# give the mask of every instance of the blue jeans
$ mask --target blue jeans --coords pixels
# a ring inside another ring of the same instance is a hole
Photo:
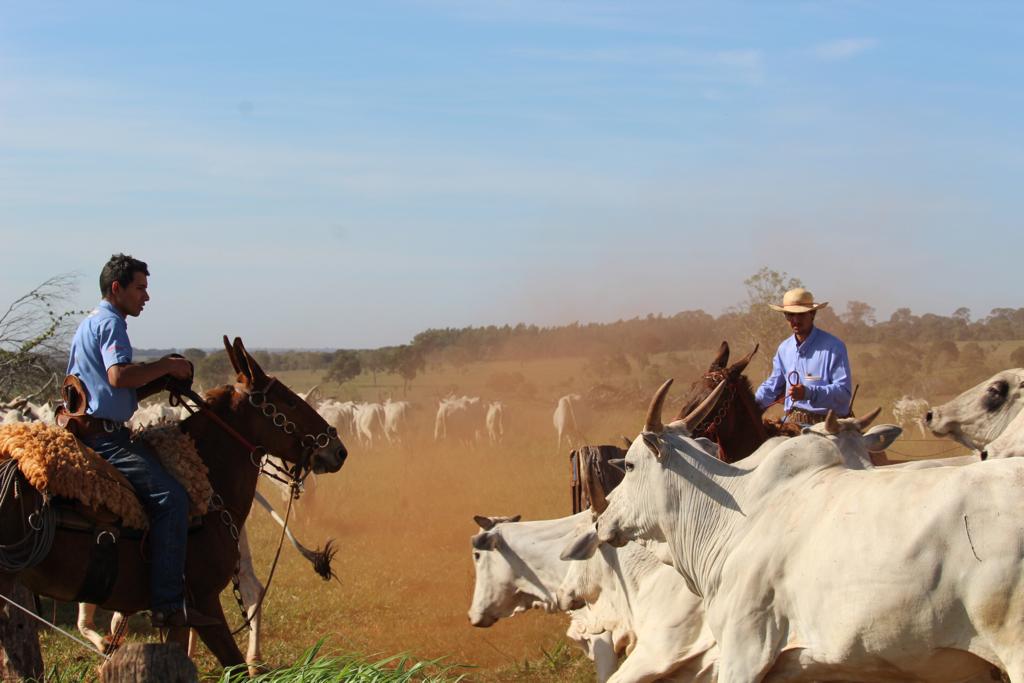
[[[140,440],[131,441],[129,429],[121,428],[112,433],[92,437],[83,441],[125,476],[132,485],[149,518],[150,530],[148,535],[151,564],[150,583],[150,605],[153,610],[167,613],[184,607],[184,577],[188,523],[189,498],[183,486],[166,471],[156,456],[145,442]]]

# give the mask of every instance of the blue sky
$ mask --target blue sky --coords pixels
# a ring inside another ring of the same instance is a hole
[[[718,313],[744,299],[743,279],[765,266],[797,275],[820,297],[842,309],[850,298],[869,302],[885,317],[898,307],[945,314],[965,305],[977,316],[1021,302],[1021,182],[1024,160],[1024,6],[1015,3],[875,2],[504,2],[247,3],[0,2],[0,293],[6,302],[55,273],[81,272],[78,306],[95,303],[98,271],[112,252],[124,251],[150,262],[152,302],[130,328],[136,346],[216,346],[221,334],[242,335],[252,347],[363,347],[406,342],[425,327],[608,320],[697,308]]]

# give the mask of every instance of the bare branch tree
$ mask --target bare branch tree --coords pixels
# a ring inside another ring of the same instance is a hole
[[[64,307],[77,290],[77,275],[68,273],[51,277],[27,293],[14,300],[0,316],[0,401],[8,401],[17,396],[55,398],[59,389],[58,377],[62,375],[68,356],[68,342],[76,320],[84,311],[69,310]]]

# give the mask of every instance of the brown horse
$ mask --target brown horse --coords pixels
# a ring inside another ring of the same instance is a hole
[[[215,389],[205,395],[210,411],[235,431],[234,435],[204,410],[182,421],[180,428],[192,437],[209,473],[209,479],[215,493],[210,511],[203,517],[201,527],[189,533],[186,566],[186,589],[189,602],[202,613],[222,620],[222,624],[197,628],[199,636],[224,667],[245,662],[224,618],[218,597],[235,572],[239,556],[237,536],[251,507],[260,470],[260,452],[271,452],[292,465],[291,476],[300,477],[307,472],[333,472],[339,470],[348,454],[334,429],[315,410],[275,378],[267,376],[237,337],[231,345],[225,336],[224,343],[237,376],[236,383]],[[96,534],[57,527],[52,548],[42,561],[17,573],[0,573],[0,591],[9,597],[15,578],[35,593],[63,601],[77,601],[86,576],[88,560],[99,540]],[[149,572],[143,558],[148,552],[143,542],[122,537],[116,544],[118,575],[103,608],[129,613],[149,609]],[[42,503],[42,497],[21,478],[20,491],[29,493],[0,502],[0,544],[8,545],[32,532],[40,518],[28,515]],[[187,639],[187,628],[172,629],[169,638],[181,642]]]
[[[716,356],[703,376],[691,385],[691,396],[679,413],[677,419],[694,414],[697,407],[724,381],[724,386],[719,398],[712,405],[711,412],[701,420],[693,432],[694,437],[706,437],[718,444],[720,458],[727,462],[735,462],[749,456],[770,437],[778,434],[764,424],[749,381],[742,373],[758,349],[757,345],[746,357],[727,367],[730,351],[728,343],[723,341]],[[616,487],[624,475],[615,462],[625,457],[625,449],[614,445],[584,446],[570,453],[570,486],[572,498],[572,510],[574,514],[591,506],[591,488],[610,491]],[[627,437],[625,445],[628,449],[630,441]]]
[[[702,377],[691,386],[691,396],[679,413],[679,417],[690,414],[721,382],[725,382],[724,393],[712,413],[693,430],[693,437],[705,437],[718,443],[722,460],[731,463],[743,459],[752,453],[771,436],[762,419],[762,410],[757,406],[750,381],[742,374],[758,349],[758,345],[746,356],[727,368],[730,350],[728,343],[723,341],[716,357]]]

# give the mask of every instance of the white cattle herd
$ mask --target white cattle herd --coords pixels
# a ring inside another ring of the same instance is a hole
[[[521,522],[518,517],[474,517],[480,528],[471,541],[476,580],[468,619],[479,628],[531,608],[570,614],[568,634],[595,662],[598,681],[849,681],[1024,682],[1024,506],[1024,369],[1005,370],[941,406],[904,403],[907,419],[969,447],[975,455],[874,467],[868,453],[887,447],[903,430],[895,425],[867,426],[878,414],[840,420],[833,417],[793,438],[772,438],[750,457],[733,465],[719,461],[715,444],[690,434],[717,401],[721,386],[686,418],[663,425],[661,411],[670,381],[654,395],[642,430],[625,451],[623,483],[607,494],[591,484],[591,509],[561,519]]]

